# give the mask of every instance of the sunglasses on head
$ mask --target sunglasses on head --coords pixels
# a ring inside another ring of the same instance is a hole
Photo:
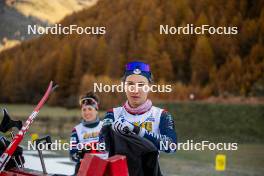
[[[141,71],[150,72],[150,68],[149,65],[142,62],[132,62],[127,64],[126,65],[126,71],[132,71],[136,69],[139,69]]]

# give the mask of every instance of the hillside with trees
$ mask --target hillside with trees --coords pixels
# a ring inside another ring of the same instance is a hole
[[[100,0],[95,6],[66,17],[60,23],[65,26],[73,24],[80,26],[106,26],[106,35],[47,35],[24,42],[20,45],[0,53],[0,101],[14,103],[24,102],[33,103],[41,94],[50,80],[55,80],[61,87],[52,98],[52,104],[57,105],[71,106],[75,105],[79,94],[88,90],[93,82],[118,83],[123,73],[125,63],[132,60],[141,60],[150,63],[156,83],[164,83],[173,84],[175,91],[169,95],[152,95],[160,100],[171,100],[188,98],[189,93],[194,92],[198,98],[206,98],[212,96],[230,95],[235,96],[264,96],[264,90],[264,6],[264,2],[260,0],[253,1],[247,0],[224,0],[216,1],[204,0],[200,1],[182,0],[159,0],[155,1],[149,0],[116,0],[115,2],[107,0]],[[162,23],[172,26],[184,26],[188,24],[200,25],[207,24],[214,26],[238,26],[238,35],[160,35],[159,28]],[[103,102],[111,101],[104,96],[123,98],[121,95],[103,93],[98,95],[104,97]]]

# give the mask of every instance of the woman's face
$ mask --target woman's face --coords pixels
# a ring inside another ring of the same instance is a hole
[[[92,121],[96,119],[98,111],[97,113],[97,111],[93,106],[87,105],[82,105],[81,112],[82,118],[86,121]]]
[[[130,106],[134,107],[134,108],[139,106],[143,104],[147,99],[148,93],[147,91],[144,91],[143,86],[149,86],[149,82],[147,78],[141,75],[138,75],[135,74],[128,76],[125,81],[126,89],[126,94],[128,101],[130,105]]]

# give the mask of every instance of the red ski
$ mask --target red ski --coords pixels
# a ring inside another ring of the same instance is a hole
[[[21,129],[16,135],[13,140],[3,154],[1,155],[0,160],[0,173],[4,170],[5,166],[8,162],[12,156],[17,147],[23,139],[26,132],[28,131],[29,127],[33,122],[33,121],[39,112],[39,111],[43,106],[47,100],[51,93],[56,87],[57,86],[53,86],[53,82],[51,81],[44,95],[37,105],[34,110],[29,117]]]

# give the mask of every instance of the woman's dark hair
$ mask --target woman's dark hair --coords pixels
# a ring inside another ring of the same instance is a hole
[[[86,98],[93,98],[99,105],[99,98],[94,92],[90,91],[80,97],[80,100]]]

